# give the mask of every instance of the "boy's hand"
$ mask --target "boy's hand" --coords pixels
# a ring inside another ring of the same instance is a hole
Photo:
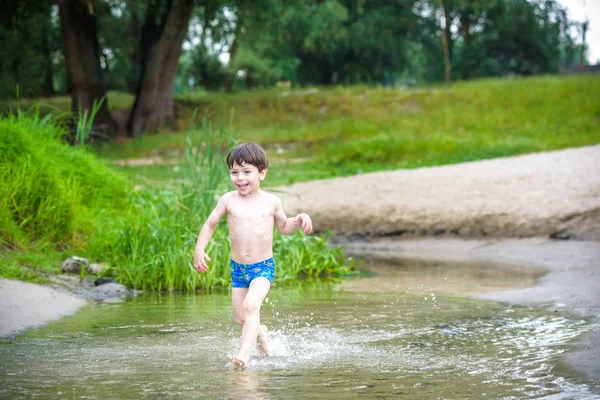
[[[208,255],[203,251],[196,251],[194,254],[194,265],[195,269],[202,273],[207,271],[208,268],[207,261],[212,261]]]
[[[312,221],[309,215],[305,213],[302,213],[293,218],[294,223],[300,222],[301,225],[303,229],[303,234],[308,234],[312,232]]]

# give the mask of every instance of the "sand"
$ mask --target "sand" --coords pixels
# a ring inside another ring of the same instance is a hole
[[[87,304],[86,300],[56,289],[44,286],[6,279],[0,279],[0,337],[13,336],[28,328],[41,326],[67,315],[73,314],[81,307]]]
[[[518,237],[547,236],[560,230],[573,230],[573,235],[581,238],[600,239],[600,145],[437,167],[381,172],[295,184],[281,189],[284,193],[280,194],[286,213],[294,215],[299,212],[305,212],[312,216],[316,231],[330,230],[337,235],[400,235],[404,236],[427,235],[451,235],[465,237]]]

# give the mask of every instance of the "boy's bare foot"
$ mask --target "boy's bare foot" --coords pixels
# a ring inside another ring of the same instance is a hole
[[[229,355],[228,358],[230,361],[234,366],[235,367],[239,367],[243,368],[246,367],[249,360],[245,360],[241,358],[234,356]]]
[[[269,356],[268,335],[268,328],[264,325],[260,325],[259,330],[259,332],[257,340],[257,348],[261,355],[265,356]]]

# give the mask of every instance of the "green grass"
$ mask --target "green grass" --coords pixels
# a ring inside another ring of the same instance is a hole
[[[60,141],[64,132],[50,117],[40,118],[38,114],[20,114],[0,118],[0,215],[2,223],[0,227],[0,242],[10,248],[19,249],[32,242],[50,242],[58,246],[77,243],[78,239],[85,240],[85,234],[104,228],[94,219],[94,214],[102,213],[111,208],[115,210],[122,207],[128,190],[128,180],[93,154],[82,147],[70,147]]]
[[[206,123],[188,136],[183,154],[185,159],[183,178],[170,189],[146,187],[137,191],[132,181],[108,165],[84,146],[69,146],[61,140],[64,131],[51,116],[41,117],[38,111],[7,116],[0,119],[0,277],[41,282],[47,273],[59,273],[61,260],[74,254],[108,265],[104,273],[133,288],[147,290],[210,290],[230,286],[228,262],[230,252],[227,228],[221,223],[207,249],[213,261],[210,271],[200,275],[192,266],[193,251],[200,228],[223,192],[223,182],[227,181],[228,172],[222,160],[225,152],[234,144],[230,134],[223,126],[216,130]],[[275,236],[275,257],[281,262],[276,282],[290,282],[302,277],[318,278],[344,275],[352,272],[351,260],[344,259],[339,249],[329,249],[321,236],[304,237],[298,233],[287,237]]]
[[[268,150],[271,168],[266,183],[271,186],[328,177],[391,169],[440,165],[600,143],[600,73],[574,76],[544,76],[525,78],[490,79],[411,89],[372,88],[364,86],[300,89],[289,92],[274,89],[229,94],[215,93],[180,96],[176,98],[181,127],[190,122],[193,110],[215,121],[226,119],[230,111],[234,110],[231,128],[236,138],[245,141],[257,141]],[[185,133],[168,131],[144,135],[127,143],[98,146],[97,152],[110,160],[160,155],[175,163],[167,167],[156,166],[125,169],[137,179],[149,181],[156,185],[166,184],[179,175],[173,168],[181,158],[181,151],[185,146]]]
[[[47,275],[52,274],[57,274],[61,272],[62,255],[50,246],[41,246],[41,248],[34,245],[24,251],[0,251],[0,276],[7,279],[27,281],[33,283],[43,283],[48,282]]]
[[[28,98],[21,98],[17,100],[12,100],[8,101],[4,100],[0,101],[0,114],[5,114],[16,113],[17,109],[28,110],[37,109],[40,116],[45,116],[50,114],[56,117],[66,113],[71,113],[71,96],[53,96],[55,97],[30,99]],[[127,109],[133,105],[134,96],[130,94],[121,92],[109,92],[107,95],[109,109],[113,111]]]

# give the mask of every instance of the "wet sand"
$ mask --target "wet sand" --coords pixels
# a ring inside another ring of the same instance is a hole
[[[19,281],[0,279],[0,337],[13,336],[28,328],[43,326],[64,316],[73,314],[88,302],[65,291],[43,286]]]

